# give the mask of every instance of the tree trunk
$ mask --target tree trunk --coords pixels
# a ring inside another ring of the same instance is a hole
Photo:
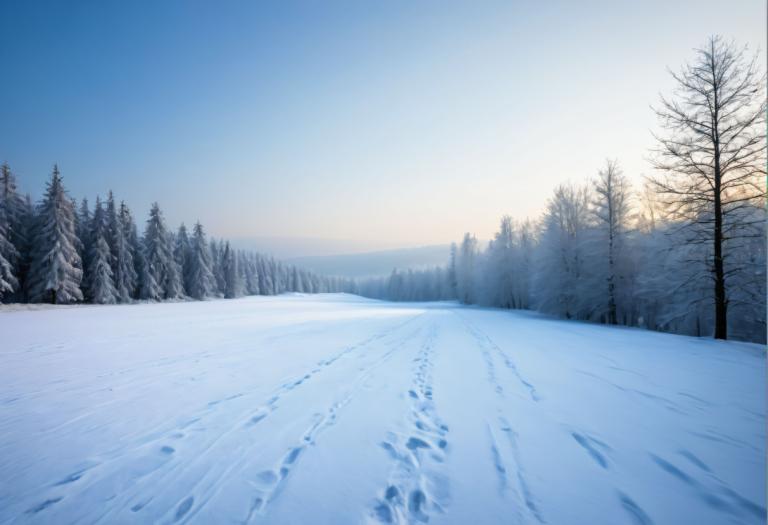
[[[713,239],[714,271],[715,331],[714,338],[727,340],[727,304],[723,254],[723,221],[722,198],[722,169],[720,155],[719,112],[718,89],[717,86],[714,90],[713,130],[714,156],[714,232]],[[717,76],[713,66],[713,78]]]
[[[720,177],[716,175],[716,186],[714,208],[715,217],[714,236],[714,288],[715,310],[715,330],[714,337],[717,339],[727,339],[727,303],[723,260],[722,253],[722,208],[719,188],[720,184]],[[716,159],[716,171],[719,171],[718,163]]]

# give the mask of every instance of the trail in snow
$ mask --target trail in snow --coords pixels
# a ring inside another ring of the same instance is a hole
[[[389,432],[387,439],[380,444],[393,461],[393,468],[386,487],[375,504],[372,514],[376,521],[384,523],[428,522],[431,514],[443,512],[449,501],[449,486],[447,477],[440,472],[439,464],[445,462],[449,449],[449,428],[438,416],[433,399],[434,391],[432,384],[432,360],[438,329],[437,325],[431,325],[429,333],[413,363],[413,382],[406,395],[409,401],[406,433]]]
[[[499,481],[499,490],[502,497],[507,498],[507,492],[511,492],[512,507],[510,511],[510,519],[515,518],[516,522],[521,523],[535,520],[540,523],[544,523],[544,519],[538,507],[537,501],[528,484],[517,442],[517,435],[509,421],[507,413],[514,405],[506,399],[505,390],[498,378],[492,351],[500,358],[513,377],[514,382],[513,389],[521,386],[526,390],[531,401],[538,402],[540,399],[534,386],[523,378],[511,357],[492,341],[490,337],[462,316],[459,315],[481,351],[486,368],[489,384],[496,395],[496,417],[488,421],[488,430],[491,452]]]
[[[149,305],[0,312],[0,477],[13,482],[0,484],[0,523],[446,523],[729,523],[765,522],[765,353],[757,346],[558,321],[531,314],[461,307],[448,303],[402,305],[333,295]]]

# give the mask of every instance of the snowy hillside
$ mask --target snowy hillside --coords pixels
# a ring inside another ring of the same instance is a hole
[[[763,523],[765,515],[765,361],[763,347],[549,319],[535,314],[462,307],[450,303],[392,304],[343,295],[291,296],[179,303],[72,307],[0,312],[0,523],[268,523],[279,524],[424,523],[672,524]]]

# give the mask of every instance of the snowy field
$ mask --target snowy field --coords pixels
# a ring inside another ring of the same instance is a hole
[[[460,307],[452,304],[393,304],[337,295],[97,307],[73,307],[0,312],[0,523],[268,523],[277,524],[432,523],[666,524],[763,523],[765,518],[765,361],[762,347],[548,319],[534,314]]]

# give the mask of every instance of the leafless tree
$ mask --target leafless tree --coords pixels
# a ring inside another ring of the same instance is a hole
[[[628,182],[616,160],[607,160],[604,169],[599,171],[598,177],[593,183],[593,189],[595,196],[593,205],[599,231],[603,234],[601,240],[607,244],[605,251],[607,266],[605,278],[607,286],[607,306],[606,319],[608,324],[617,324],[617,310],[616,289],[619,279],[619,258],[624,248],[624,242],[630,210],[629,205],[630,190]]]
[[[706,272],[712,281],[715,316],[714,338],[726,339],[728,335],[729,284],[731,277],[744,270],[735,263],[729,267],[729,253],[742,240],[764,234],[764,220],[750,213],[765,195],[765,74],[760,71],[756,56],[748,57],[746,48],[740,48],[718,36],[712,36],[703,48],[697,49],[694,62],[683,66],[679,73],[671,72],[676,84],[673,98],[662,97],[660,106],[654,109],[665,133],[655,136],[659,143],[650,160],[660,174],[650,179],[671,219],[688,232],[686,242],[708,246]]]

